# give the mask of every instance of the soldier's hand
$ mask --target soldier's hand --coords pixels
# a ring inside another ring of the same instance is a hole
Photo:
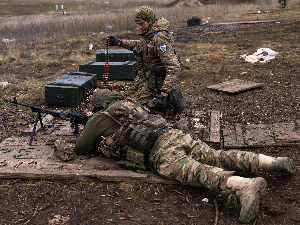
[[[167,98],[168,95],[167,93],[163,92],[161,92],[161,94],[159,94],[156,99],[155,104],[155,109],[158,111],[163,112],[166,110],[168,99],[169,101],[168,97]],[[166,97],[165,95],[166,94],[167,95]],[[163,93],[164,93],[163,95],[162,93]]]
[[[108,36],[109,41],[109,45],[112,46],[119,46],[119,44],[120,40],[113,35],[109,35],[111,36]]]
[[[168,97],[168,93],[162,92],[161,91],[161,95],[165,97]]]

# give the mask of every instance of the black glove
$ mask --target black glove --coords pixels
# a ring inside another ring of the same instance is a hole
[[[118,45],[120,41],[120,40],[113,35],[109,35],[111,36],[108,36],[109,41],[109,45],[112,46],[118,46]]]
[[[172,88],[169,97],[170,95],[170,101],[168,101],[168,104],[172,105],[174,109],[173,114],[173,115],[177,114],[181,114],[184,110],[184,105],[182,99],[183,98],[181,90],[178,88]]]
[[[155,108],[157,111],[164,112],[166,110],[168,99],[168,97],[166,97],[160,94],[160,96],[159,94],[156,98],[155,104]]]

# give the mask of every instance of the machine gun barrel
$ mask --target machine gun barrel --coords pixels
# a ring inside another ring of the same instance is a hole
[[[73,109],[67,113],[63,113],[56,111],[39,107],[33,105],[29,105],[24,103],[21,103],[16,100],[16,97],[13,97],[13,100],[4,99],[5,102],[9,102],[15,104],[31,108],[32,112],[37,112],[38,114],[36,118],[29,145],[31,145],[35,131],[38,120],[39,122],[40,120],[41,128],[44,128],[41,117],[41,113],[45,113],[53,116],[54,117],[63,119],[71,122],[71,126],[74,130],[75,135],[76,134],[80,133],[78,131],[78,126],[79,124],[86,125],[87,122],[89,118],[87,114],[82,114],[79,110]]]

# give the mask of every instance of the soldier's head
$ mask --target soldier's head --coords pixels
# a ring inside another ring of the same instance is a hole
[[[108,89],[96,89],[90,99],[90,104],[94,107],[98,100],[107,96],[113,93]]]
[[[146,6],[142,6],[136,10],[135,18],[135,22],[137,23],[139,29],[143,32],[147,31],[147,30],[151,25],[155,23],[156,19],[152,9],[150,7]]]

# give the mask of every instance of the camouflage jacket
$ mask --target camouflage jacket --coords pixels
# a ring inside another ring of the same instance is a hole
[[[136,54],[137,65],[139,70],[139,77],[144,81],[148,81],[148,86],[150,82],[151,83],[150,79],[154,79],[150,77],[151,68],[158,70],[165,71],[164,76],[159,76],[155,78],[156,82],[155,87],[149,86],[150,89],[164,90],[170,92],[171,88],[178,78],[181,70],[179,61],[176,55],[175,50],[173,47],[173,39],[172,34],[169,30],[170,28],[170,24],[165,18],[160,18],[153,24],[147,32],[142,33],[139,41],[135,40],[122,40],[122,47],[127,48],[125,49],[133,50]]]
[[[145,107],[141,105],[133,99],[128,98],[124,100],[115,100],[110,103],[112,104],[107,104],[110,96],[102,98],[103,101],[98,102],[96,106],[99,110],[102,104],[105,109],[97,112],[96,115],[99,116],[100,114],[105,115],[120,125],[120,129],[117,130],[107,137],[104,138],[100,146],[99,150],[106,155],[109,156],[115,151],[117,143],[121,143],[137,148],[142,152],[146,150],[148,142],[148,137],[151,132],[156,136],[155,131],[165,127],[167,123],[165,119],[159,115],[148,114],[149,110]],[[103,133],[100,127],[97,132]],[[103,119],[106,117],[98,117]]]

